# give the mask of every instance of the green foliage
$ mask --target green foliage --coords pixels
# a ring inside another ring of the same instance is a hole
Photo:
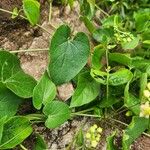
[[[39,82],[35,87],[33,91],[33,104],[36,109],[41,109],[43,103],[44,105],[50,102],[55,98],[56,94],[56,86],[54,84],[49,78],[47,73],[45,73],[41,78]]]
[[[42,150],[47,149],[47,146],[43,138],[38,134],[36,134],[36,142],[34,148],[34,150]]]
[[[92,68],[95,69],[99,70],[100,69],[104,66],[102,66],[103,64],[101,62],[105,52],[105,49],[100,47],[101,46],[98,46],[94,48],[94,52],[92,58]]]
[[[93,15],[94,17],[95,9],[95,0],[80,0],[80,9],[81,13],[83,16],[87,16],[88,19],[92,19]]]
[[[30,76],[24,73],[20,66],[20,63],[17,57],[16,56],[9,53],[5,51],[0,51],[0,83],[1,83],[18,96],[20,97],[27,98],[32,97],[32,95],[33,89],[36,84],[36,81]]]
[[[31,25],[36,25],[38,23],[40,15],[40,3],[38,1],[34,0],[23,0],[23,10],[27,18]]]
[[[92,101],[98,96],[100,87],[98,83],[91,77],[89,72],[86,72],[82,74],[79,77],[77,87],[73,96],[72,97],[71,103],[70,106],[73,107],[78,107],[88,103]]]
[[[148,128],[149,120],[145,118],[135,117],[133,117],[132,121],[124,132],[123,137],[122,146],[123,144],[123,149],[125,150],[129,150],[130,148],[130,146],[135,139],[139,137],[140,134]]]
[[[0,118],[3,118],[5,116],[10,117],[15,115],[18,109],[19,104],[22,102],[22,99],[18,97],[18,96],[13,93],[8,89],[4,86],[3,87],[0,83]]]
[[[10,149],[21,143],[23,141],[32,133],[32,128],[30,123],[28,119],[24,117],[16,117],[18,116],[14,117],[10,119],[3,124],[3,129],[2,136],[0,144],[0,149]]]
[[[109,121],[110,117],[116,116],[115,120],[119,123],[122,122],[116,120],[118,115],[130,113],[132,121],[125,130],[123,134],[122,149],[126,150],[130,149],[130,145],[148,128],[149,119],[140,117],[141,111],[144,107],[148,107],[145,111],[150,114],[149,97],[146,99],[143,91],[148,88],[147,84],[150,80],[150,56],[149,52],[150,40],[150,10],[148,6],[148,0],[132,1],[120,1],[110,0],[106,1],[86,0],[79,0],[80,7],[79,18],[85,25],[89,32],[88,36],[82,32],[73,32],[68,25],[61,25],[55,32],[50,42],[49,53],[49,61],[48,68],[38,82],[30,76],[24,72],[20,65],[19,59],[14,55],[6,51],[0,51],[0,149],[11,149],[20,144],[32,133],[32,129],[31,124],[44,122],[46,127],[52,129],[60,126],[72,117],[77,115],[82,116],[98,117],[105,120]],[[36,25],[40,27],[38,23],[40,15],[40,3],[35,0],[23,0],[23,14],[21,13],[22,9],[19,10],[15,7],[12,12],[6,11],[12,14],[12,20],[20,16],[25,19],[27,19],[32,26]],[[54,100],[57,95],[57,86],[71,81],[75,89],[72,97],[65,102],[58,100]],[[17,107],[27,99],[32,100],[33,106],[39,113],[34,114],[15,116],[15,114],[20,115]],[[73,140],[72,145],[78,147],[74,149],[87,149],[84,138],[84,132],[80,130]],[[34,149],[37,150],[48,149],[41,136],[36,134],[36,141]],[[107,138],[107,150],[113,150],[117,149],[114,144],[116,132],[115,132]],[[58,0],[51,3],[55,3],[65,5],[69,4],[72,10],[73,8],[74,0]],[[97,146],[97,141],[93,141],[93,145]]]
[[[122,69],[119,70],[114,73],[110,73],[109,76],[108,81],[109,85],[116,86],[118,86],[124,84],[128,82],[132,79],[133,76],[131,71],[127,69],[122,68]],[[92,70],[91,73],[91,74],[96,81],[100,83],[105,85],[106,83],[107,85],[107,73],[105,72],[100,71],[96,70]]]
[[[116,146],[114,144],[114,140],[116,133],[117,132],[113,132],[112,135],[108,136],[107,139],[107,150],[117,150]]]
[[[70,113],[71,113],[68,105],[62,102],[58,101],[53,101],[44,106],[43,112],[47,117],[47,119],[45,123],[45,126],[49,128],[55,128],[59,126],[69,119],[70,117]]]
[[[77,34],[72,40],[70,36],[71,32],[70,28],[66,25],[61,25],[56,31],[53,37],[52,37],[50,49],[50,63],[48,69],[48,70],[50,77],[55,84],[59,85],[63,83],[65,83],[69,81],[75,77],[85,65],[87,62],[87,61],[90,51],[89,41],[87,36],[83,33],[77,33]]]

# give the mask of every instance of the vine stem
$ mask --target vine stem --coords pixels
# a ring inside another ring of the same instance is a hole
[[[76,116],[74,115],[79,116],[91,117],[100,118],[100,116],[96,115],[85,114],[79,113],[71,113],[71,115]]]
[[[112,118],[107,118],[113,121],[123,125],[127,127],[128,127],[128,124],[125,123],[119,120]],[[143,132],[142,134],[150,138],[150,134]]]
[[[52,12],[52,1],[54,0],[50,0],[49,5],[49,24],[51,22]]]
[[[51,35],[51,33],[46,29],[45,28],[38,24],[35,25],[37,26]],[[13,15],[14,13],[8,10],[7,10],[0,8],[0,11],[8,13]],[[26,20],[29,20],[27,18],[22,15],[19,15],[20,17]],[[50,26],[55,27],[53,25]]]
[[[14,51],[10,51],[10,53],[16,53],[29,52],[35,52],[48,51],[49,49],[50,48],[46,48],[44,49],[28,49],[24,50],[22,49]]]
[[[43,121],[41,122],[45,121],[46,118],[45,115],[41,114],[31,114],[24,116],[29,119],[31,121],[39,121],[37,122],[41,121],[39,122]]]
[[[106,57],[106,62],[107,70],[106,68],[107,76],[106,83],[107,81],[106,86],[106,98],[108,102],[109,96],[109,74],[110,70],[108,56],[108,51],[107,47],[105,47],[106,51],[106,55],[105,53]],[[107,113],[107,108],[105,108],[105,117]]]
[[[21,144],[20,145],[20,146],[22,149],[23,150],[29,150]]]
[[[109,17],[110,15],[102,9],[96,4],[95,3],[95,7],[99,10],[104,14]]]

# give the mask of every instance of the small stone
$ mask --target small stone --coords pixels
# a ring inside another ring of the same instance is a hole
[[[57,87],[58,95],[57,95],[59,99],[63,100],[64,101],[68,100],[73,94],[74,93],[74,89],[72,83],[66,83],[64,84],[63,84]]]
[[[5,42],[2,46],[3,49],[10,50],[17,50],[18,49],[16,45],[12,42],[10,41],[6,41],[8,42]]]

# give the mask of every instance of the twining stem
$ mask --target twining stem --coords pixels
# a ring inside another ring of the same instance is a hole
[[[118,112],[119,109],[118,108],[117,112],[114,112],[116,113],[111,116],[112,117],[116,116],[120,114],[121,114],[126,111],[133,107],[135,107],[135,106],[140,104],[141,103],[137,103],[133,105],[132,105],[129,107],[122,110]],[[123,108],[122,106],[121,108]]]
[[[22,149],[23,150],[27,150],[29,149],[25,148],[21,143],[20,146]]]
[[[42,122],[46,120],[46,116],[42,114],[31,114],[24,116],[29,119],[31,121],[35,121],[40,122],[38,121]]]
[[[52,12],[52,4],[53,0],[49,0],[49,24],[51,22]]]
[[[40,25],[38,24],[35,25],[37,26],[51,35],[51,33],[46,29]],[[0,11],[8,13],[14,15],[14,13],[10,11],[0,8]],[[29,20],[27,18],[22,15],[19,15],[20,17],[26,20]]]
[[[77,113],[71,113],[72,116],[80,116],[91,117],[100,118],[100,116],[96,115],[87,114]]]
[[[15,53],[28,52],[35,52],[48,51],[49,49],[50,48],[46,48],[44,49],[28,49],[24,50],[22,49],[14,51],[10,51],[10,53]]]
[[[127,127],[128,127],[128,124],[125,123],[119,120],[112,118],[107,118],[113,121],[123,125]],[[142,134],[150,138],[150,134],[148,134],[144,132]]]
[[[106,99],[108,102],[109,96],[109,74],[110,70],[108,56],[108,51],[107,47],[105,47],[106,51],[106,68],[107,66],[106,70],[107,74],[106,85]],[[105,117],[107,113],[107,108],[105,108]]]

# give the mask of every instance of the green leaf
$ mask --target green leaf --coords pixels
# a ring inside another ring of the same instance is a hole
[[[119,70],[114,73],[110,73],[109,76],[109,80],[108,78],[109,85],[116,86],[118,86],[126,83],[132,79],[133,75],[131,71],[127,69],[122,68],[122,69]],[[103,71],[91,69],[91,76],[98,82],[105,85],[107,84],[107,73],[105,72],[101,72]]]
[[[124,84],[128,82],[132,79],[133,75],[131,71],[127,69],[121,69],[116,72],[109,75],[109,85],[116,86]]]
[[[116,146],[114,145],[114,141],[116,133],[116,131],[111,134],[113,135],[108,136],[106,140],[107,142],[107,150],[117,150]]]
[[[129,92],[129,88],[130,82],[128,82],[125,88],[124,95],[124,105],[135,114],[138,115],[139,115],[140,111],[140,99],[136,98],[135,96],[130,93]]]
[[[113,30],[114,29],[108,28],[102,28],[104,29],[99,28],[101,29],[96,29],[93,33],[93,38],[98,42],[107,43],[111,41],[113,37],[113,33],[114,35]]]
[[[32,94],[34,88],[36,84],[36,82],[30,75],[26,74],[22,71],[20,71],[18,72],[10,77],[10,78],[5,81],[5,83],[7,87],[8,88],[17,95],[24,98],[28,98],[32,96],[33,92]]]
[[[145,72],[148,73],[149,75],[149,71],[147,72],[148,67],[149,69],[150,64],[150,60],[146,59],[145,59],[142,57],[136,57],[132,58],[132,64],[136,69],[140,69],[140,72],[141,70],[144,74]]]
[[[77,134],[76,139],[76,143],[78,147],[79,145],[79,147],[83,145],[84,143],[84,135],[82,129],[83,128],[80,128]]]
[[[71,8],[73,8],[74,0],[68,0],[68,3]]]
[[[55,128],[59,126],[69,119],[71,114],[70,110],[68,105],[62,102],[58,101],[51,101],[51,102],[44,106],[43,113],[48,117],[45,123],[45,126],[49,128]]]
[[[47,73],[45,73],[41,78],[39,82],[35,87],[33,91],[33,104],[36,109],[41,109],[43,103],[45,105],[47,103],[51,102],[56,96],[56,87],[52,81],[50,79]]]
[[[91,75],[95,80],[96,81],[99,83],[106,85],[107,73],[96,69],[91,69],[90,75],[91,73]]]
[[[53,82],[58,85],[69,81],[75,77],[85,65],[87,62],[90,52],[90,47],[88,37],[83,33],[77,33],[77,35],[73,38],[75,39],[70,39],[71,30],[70,29],[67,25],[61,25],[56,31],[53,37],[52,38],[50,49],[50,63],[48,68],[49,74]]]
[[[129,49],[133,49],[137,47],[139,43],[139,37],[134,37],[134,39],[130,42],[125,42],[121,43],[123,49],[125,50]]]
[[[120,53],[109,53],[109,60],[112,61],[116,62],[120,64],[122,64],[129,67],[132,67],[132,59],[129,55]]]
[[[40,3],[38,1],[34,0],[23,0],[23,8],[24,12],[27,17],[27,18],[31,25],[36,25],[38,23],[40,15]]]
[[[9,149],[13,148],[24,141],[32,132],[32,128],[30,123],[28,119],[24,117],[21,117],[17,116],[15,117],[14,117],[8,120],[4,125],[3,130],[3,134],[0,145],[0,149]]]
[[[135,22],[136,30],[139,32],[145,31],[149,29],[148,27],[150,26],[149,19],[150,21],[150,10],[149,9],[145,9],[143,10],[139,10],[139,11],[134,13]]]
[[[89,19],[91,20],[94,15],[95,11],[95,0],[81,0],[80,3],[80,13],[84,16],[85,16]]]
[[[134,142],[136,138],[137,138],[148,128],[149,120],[145,118],[135,117],[134,118],[133,116],[132,121],[126,129],[123,134],[123,141],[122,139],[123,150],[129,150],[130,148],[130,144],[131,146],[132,142]]]
[[[119,27],[119,26],[121,23],[121,17],[120,17],[117,15],[113,15],[109,16],[107,18],[105,17],[102,21],[102,26],[105,28],[112,27],[116,26],[114,27]]]
[[[92,67],[93,69],[97,69],[97,70],[101,69],[101,68],[103,64],[101,63],[103,55],[105,54],[105,49],[104,49],[99,46],[98,46],[94,48],[94,52],[92,58]]]
[[[88,72],[81,74],[79,77],[77,87],[73,96],[72,97],[70,107],[78,107],[91,102],[92,101],[97,97],[99,93],[100,87],[99,83],[98,83],[90,76],[89,72]]]
[[[80,18],[84,23],[84,24],[88,30],[91,34],[96,30],[96,28],[93,24],[92,21],[91,21],[85,16],[81,16]]]
[[[140,99],[143,100],[143,91],[146,89],[147,83],[148,74],[146,73],[142,73],[140,79],[140,91],[139,96],[140,94]]]
[[[0,118],[3,118],[5,116],[10,117],[15,115],[17,111],[19,105],[22,101],[22,99],[17,96],[8,89],[6,87],[2,86],[1,82],[0,85]]]
[[[24,73],[20,66],[20,63],[18,59],[15,55],[13,55],[8,52],[4,51],[0,51],[0,82],[1,82],[8,88],[18,96],[25,98],[28,98],[32,96],[34,86],[36,85],[36,81],[30,76]]]
[[[36,135],[36,141],[35,145],[34,150],[44,150],[48,149],[47,146],[47,145],[41,135],[37,134]]]
[[[105,108],[110,107],[114,104],[118,102],[118,99],[111,95],[112,96],[109,96],[108,100],[105,96],[100,102],[99,107],[101,108]]]
[[[4,123],[6,122],[7,117],[6,116],[0,119],[0,144],[1,142],[1,141],[3,134]]]

